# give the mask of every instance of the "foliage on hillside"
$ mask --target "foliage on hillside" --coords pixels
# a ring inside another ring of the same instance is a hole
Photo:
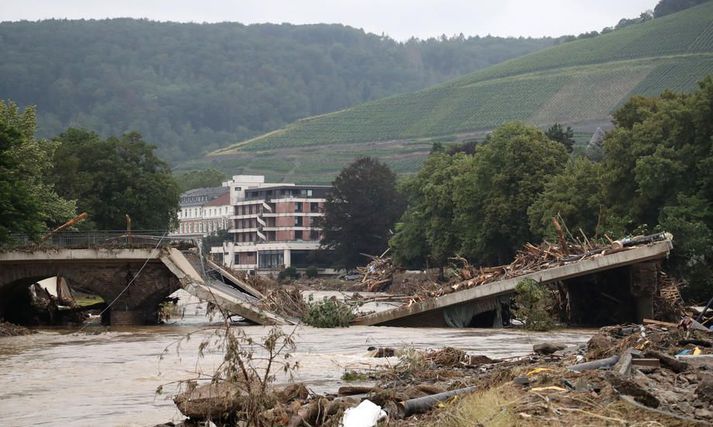
[[[556,122],[572,124],[596,121],[606,122],[611,112],[624,103],[631,94],[657,95],[667,88],[683,91],[694,90],[696,82],[713,71],[713,1],[681,12],[623,28],[595,37],[566,43],[511,60],[425,90],[366,103],[346,110],[298,121],[284,129],[254,139],[231,149],[220,150],[219,154],[313,145],[353,144],[375,141],[405,140],[459,134],[493,128],[506,121],[518,120],[544,126]]]
[[[186,160],[237,141],[278,128],[299,118],[341,109],[384,96],[416,90],[553,44],[556,40],[488,37],[413,40],[403,43],[340,25],[243,25],[236,23],[200,24],[163,23],[129,19],[93,21],[52,20],[37,22],[0,22],[0,94],[22,105],[37,105],[39,113],[39,135],[54,136],[70,126],[87,128],[105,137],[136,130],[159,147],[158,153],[166,160]]]
[[[188,190],[204,187],[214,187],[221,186],[222,183],[228,179],[228,175],[218,170],[210,168],[210,169],[188,171],[175,174],[175,178],[180,191],[184,192]]]

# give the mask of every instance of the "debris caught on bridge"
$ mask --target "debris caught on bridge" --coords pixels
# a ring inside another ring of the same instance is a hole
[[[370,292],[378,292],[386,290],[391,284],[396,269],[390,257],[385,257],[386,252],[380,256],[364,255],[372,259],[366,267],[357,267],[357,271],[363,275],[361,283],[365,285],[364,290]]]
[[[467,260],[461,257],[452,258],[456,265],[456,273],[461,280],[438,289],[415,295],[409,303],[417,302],[493,282],[582,261],[588,259],[607,255],[632,249],[639,246],[672,238],[667,232],[653,235],[615,241],[607,245],[598,244],[587,240],[583,242],[566,242],[566,247],[546,241],[537,246],[527,242],[516,254],[515,259],[510,264],[492,267],[480,267],[471,265]],[[667,299],[677,299],[677,287],[675,282],[669,280],[666,287]]]

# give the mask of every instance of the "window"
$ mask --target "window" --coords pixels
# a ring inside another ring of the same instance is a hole
[[[302,212],[302,203],[300,202],[295,202],[294,208],[294,212]]]
[[[295,236],[294,239],[297,240],[303,240],[304,235],[304,231],[302,230],[295,230],[294,235]]]
[[[317,202],[311,202],[310,205],[310,212],[315,212],[313,213],[319,212],[319,203]]]
[[[300,226],[300,228],[303,224],[303,218],[301,216],[297,216],[296,218],[295,216],[295,226]]]

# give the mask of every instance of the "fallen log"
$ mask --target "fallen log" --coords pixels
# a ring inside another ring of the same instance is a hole
[[[688,364],[684,362],[680,361],[673,357],[665,354],[658,351],[653,350],[649,350],[644,353],[647,358],[654,358],[659,359],[662,365],[667,368],[677,373],[681,373],[688,369]]]
[[[338,389],[337,394],[341,396],[348,396],[361,394],[365,394],[381,390],[377,387],[369,386],[343,386]]]

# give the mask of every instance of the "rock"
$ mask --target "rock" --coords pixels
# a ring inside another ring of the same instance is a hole
[[[496,361],[484,355],[466,355],[465,360],[464,360],[467,365],[477,365],[494,363]]]
[[[701,400],[706,401],[713,404],[713,377],[709,376],[706,376],[701,379],[698,386],[695,391],[696,397]]]
[[[608,381],[615,389],[618,393],[631,396],[638,402],[646,406],[653,408],[657,408],[660,404],[659,400],[652,394],[639,384],[633,381],[609,373],[606,377]]]
[[[513,382],[516,384],[526,386],[530,384],[530,379],[526,376],[525,376],[514,377]]]
[[[615,341],[613,338],[608,335],[601,333],[594,335],[589,341],[587,345],[587,353],[588,359],[598,359],[606,355],[609,355],[612,348],[614,347]]]
[[[713,417],[713,412],[707,409],[703,408],[698,408],[700,409],[696,409],[694,413],[697,418],[709,418]]]
[[[562,344],[556,343],[542,343],[533,345],[533,351],[538,354],[549,355],[566,348],[566,346]]]
[[[395,356],[395,349],[387,347],[382,347],[378,348],[374,347],[370,347],[366,350],[373,354],[372,357],[377,358],[391,357]]]

